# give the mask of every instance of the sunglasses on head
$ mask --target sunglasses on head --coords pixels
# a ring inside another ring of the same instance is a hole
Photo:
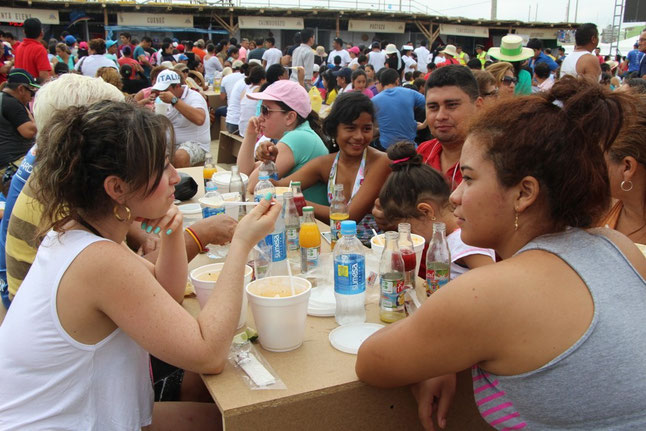
[[[513,77],[506,76],[502,78],[502,83],[506,85],[516,84],[518,82],[517,78]]]
[[[270,109],[265,105],[261,105],[260,110],[261,108],[261,115],[263,116],[267,116],[271,113],[269,112],[287,112],[281,109]]]

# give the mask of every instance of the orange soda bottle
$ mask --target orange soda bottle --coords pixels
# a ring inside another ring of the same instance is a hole
[[[211,180],[214,173],[217,172],[217,168],[215,166],[211,153],[206,153],[203,171],[203,177],[205,186],[206,188],[206,183]]]
[[[311,206],[307,206],[303,208],[303,222],[300,226],[299,239],[301,255],[301,273],[305,274],[309,273],[318,266],[319,261],[321,240],[320,232],[314,217],[314,208]]]

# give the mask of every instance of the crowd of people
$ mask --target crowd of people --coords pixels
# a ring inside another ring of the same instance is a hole
[[[302,30],[288,49],[280,50],[271,36],[263,40],[179,41],[165,38],[156,50],[150,38],[82,41],[67,33],[45,45],[40,21],[28,18],[22,42],[5,33],[0,82],[0,164],[4,198],[0,242],[0,294],[8,312],[0,327],[0,354],[5,372],[0,391],[0,429],[211,429],[219,420],[198,373],[220,373],[226,361],[242,301],[244,264],[251,249],[272,230],[282,208],[268,196],[238,223],[223,215],[206,218],[182,230],[182,215],[173,202],[179,167],[201,166],[210,150],[210,124],[223,118],[228,132],[242,137],[237,163],[252,193],[264,163],[275,162],[277,186],[299,181],[317,219],[327,223],[336,185],[342,185],[351,220],[357,221],[359,239],[368,246],[374,231],[389,231],[403,221],[429,242],[434,220],[444,222],[452,257],[451,282],[431,296],[416,313],[376,333],[361,346],[355,368],[360,380],[379,387],[413,386],[424,428],[444,427],[458,372],[471,367],[476,402],[485,420],[498,429],[638,429],[646,424],[643,400],[628,395],[645,391],[643,347],[646,343],[646,259],[638,247],[646,243],[646,102],[643,57],[646,47],[646,29],[625,61],[605,59],[594,52],[600,38],[594,23],[579,26],[573,53],[553,55],[539,40],[506,35],[498,48],[478,46],[472,58],[457,45],[448,44],[430,51],[424,41],[399,48],[386,41],[373,41],[370,46],[349,46],[337,37],[330,50],[316,44],[313,30]],[[208,245],[231,243],[218,286],[196,319],[182,308],[188,262]],[[217,85],[224,105],[212,110],[204,93]]]

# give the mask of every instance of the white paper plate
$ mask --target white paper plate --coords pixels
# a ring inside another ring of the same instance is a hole
[[[335,315],[336,307],[336,302],[333,288],[329,286],[324,287],[320,286],[312,289],[308,305],[308,315],[319,317],[331,317]]]
[[[375,332],[384,327],[384,325],[373,323],[358,323],[356,324],[342,325],[331,331],[329,335],[330,342],[334,348],[343,352],[353,354],[357,354],[359,348],[364,341]]]

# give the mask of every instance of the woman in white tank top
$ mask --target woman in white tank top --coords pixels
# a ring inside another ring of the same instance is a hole
[[[0,430],[52,429],[71,430],[137,430],[152,424],[153,430],[159,417],[172,429],[182,429],[182,415],[191,414],[195,420],[190,429],[213,428],[215,406],[209,406],[208,415],[173,408],[175,415],[168,415],[168,402],[153,406],[148,353],[183,369],[209,374],[223,371],[242,301],[244,263],[251,247],[271,231],[281,208],[265,200],[239,223],[217,288],[196,320],[181,306],[187,279],[187,260],[181,214],[173,204],[175,186],[180,180],[167,155],[171,125],[165,118],[126,103],[102,101],[87,107],[73,107],[57,112],[39,136],[38,168],[34,171],[36,198],[43,203],[43,220],[55,220],[41,227],[49,231],[0,329],[0,352],[4,374],[0,390]],[[123,243],[128,229],[133,223],[161,237],[160,253],[154,265],[133,253]]]

